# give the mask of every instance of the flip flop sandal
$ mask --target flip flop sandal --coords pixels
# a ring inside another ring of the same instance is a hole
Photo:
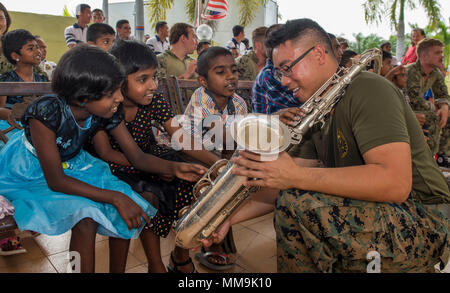
[[[182,263],[178,263],[174,260],[173,256],[172,252],[170,256],[171,258],[172,263],[173,261],[174,267],[170,267],[170,262],[167,266],[168,272],[171,273],[185,274],[185,273],[179,270],[178,267],[181,267],[192,263],[194,268],[193,272],[191,273],[197,273],[197,271],[194,264],[193,263],[191,258],[189,257],[190,258],[186,261]]]
[[[20,238],[16,236],[12,236],[14,237],[11,237],[0,240],[0,256],[7,256],[19,254],[27,252],[25,248],[24,249],[20,242]]]
[[[213,256],[222,258],[226,263],[228,259],[228,255],[224,253],[214,252],[204,252],[202,253],[198,253],[195,255],[195,259],[201,264],[210,269],[213,270],[221,271],[228,270],[234,267],[235,265],[234,263],[228,264],[217,264],[211,263],[208,259],[208,257]]]

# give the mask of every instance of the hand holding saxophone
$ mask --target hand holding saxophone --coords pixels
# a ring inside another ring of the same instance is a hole
[[[280,121],[289,126],[295,126],[295,123],[300,119],[298,118],[304,115],[304,110],[300,108],[296,107],[292,107],[294,108],[287,108],[280,110],[272,115],[278,115]]]
[[[203,247],[209,247],[213,245],[214,244],[220,244],[225,238],[231,226],[231,220],[227,219],[223,224],[218,227],[216,231],[212,233],[211,237],[210,237],[206,239],[200,239],[200,241]]]
[[[240,167],[232,169],[233,174],[247,177],[253,179],[247,179],[245,186],[266,187],[284,190],[297,187],[296,184],[296,180],[293,180],[301,167],[297,165],[293,159],[285,152],[280,153],[277,159],[272,161],[261,161],[259,155],[246,151],[239,152],[239,157],[233,159],[233,162]]]

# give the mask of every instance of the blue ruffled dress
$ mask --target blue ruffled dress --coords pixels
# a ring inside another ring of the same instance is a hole
[[[6,121],[4,120],[0,120],[0,130],[4,130],[8,129],[11,125]],[[16,133],[20,131],[16,128],[6,133],[6,137],[9,139]],[[5,144],[1,139],[0,142],[0,151],[5,145]]]
[[[92,156],[82,148],[85,141],[99,128],[110,130],[120,124],[124,117],[123,112],[120,108],[111,119],[105,119],[92,115],[85,123],[85,127],[81,127],[77,124],[68,104],[61,98],[54,96],[44,96],[34,101],[30,104],[22,118],[24,129],[11,136],[10,140],[0,152],[0,194],[4,195],[11,202],[15,209],[14,217],[20,230],[30,230],[49,235],[60,235],[69,230],[81,220],[89,217],[99,224],[98,233],[105,236],[128,239],[138,237],[145,224],[144,219],[140,228],[129,230],[126,224],[115,207],[109,204],[93,201],[85,197],[61,193],[52,191],[48,186],[33,146],[28,120],[32,118],[38,120],[55,133],[58,150],[62,161],[65,174],[98,188],[118,191],[128,196],[142,208],[151,219],[156,213],[156,209],[131,189],[129,185],[113,176],[107,163]]]

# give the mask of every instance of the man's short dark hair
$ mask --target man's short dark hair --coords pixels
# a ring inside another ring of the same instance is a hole
[[[255,29],[252,33],[252,39],[253,47],[255,47],[255,43],[260,42],[264,43],[265,38],[268,28],[264,26],[263,26]]]
[[[93,10],[92,13],[93,14],[97,12],[102,13],[100,14],[104,15],[103,10],[102,10],[98,8],[97,8]]]
[[[116,26],[116,28],[120,28],[125,24],[129,24],[129,21],[125,19],[120,19],[122,20],[117,21]]]
[[[416,45],[416,53],[418,57],[418,59],[420,59],[423,53],[428,52],[432,47],[437,46],[441,47],[445,47],[444,43],[438,39],[426,38],[422,40]]]
[[[167,25],[167,22],[165,21],[161,21],[156,24],[155,29],[156,33],[158,33],[160,29],[164,27],[164,25]]]
[[[236,37],[242,32],[244,32],[244,27],[240,25],[236,25],[232,28],[233,36]]]
[[[349,50],[345,50],[342,55],[340,65],[342,67],[346,65],[346,63],[356,56],[358,55],[355,51]]]
[[[229,56],[233,57],[231,51],[223,47],[214,46],[206,49],[199,56],[197,61],[198,75],[207,78],[208,76],[208,72],[211,67],[212,61],[216,59],[220,56]]]
[[[269,60],[272,60],[272,55],[273,49],[268,42],[269,36],[271,33],[279,29],[284,25],[282,24],[273,24],[275,25],[271,25],[267,30],[265,36],[265,42],[266,53]]]
[[[189,36],[189,28],[193,28],[194,27],[190,25],[185,23],[176,23],[171,27],[169,35],[169,41],[171,45],[178,43],[179,40],[182,35],[184,35],[187,39]]]
[[[97,47],[82,43],[67,51],[61,58],[53,74],[52,83],[52,91],[60,97],[71,103],[80,102],[86,99],[89,101],[100,100],[107,92],[118,89],[125,77],[124,70],[115,57],[109,53]]]
[[[94,44],[97,40],[99,38],[106,35],[115,35],[115,31],[110,25],[103,23],[94,23],[88,27],[87,34],[87,41],[94,42]]]
[[[332,48],[332,44],[328,34],[321,26],[311,19],[303,18],[304,19],[299,19],[287,21],[285,25],[269,34],[269,38],[266,40],[266,44],[273,49],[286,42],[287,41],[295,41],[300,40],[307,37],[312,38],[315,44],[320,44],[324,47],[326,51],[333,52]]]
[[[391,43],[387,41],[387,42],[382,43],[380,46],[381,50],[384,50],[384,47],[389,46],[387,45],[391,46]]]
[[[78,20],[78,16],[82,13],[87,9],[88,9],[92,8],[87,4],[79,4],[78,6],[77,4],[76,11],[76,17]]]
[[[201,41],[203,42],[199,42],[197,46],[197,49],[195,50],[199,51],[203,46],[207,45],[211,45],[212,44],[208,41]]]
[[[3,52],[5,56],[11,64],[15,65],[16,61],[10,56],[14,52],[21,56],[20,51],[25,44],[29,41],[36,40],[35,36],[28,31],[23,29],[18,29],[9,32],[3,36],[2,41],[2,46]]]
[[[426,34],[424,30],[420,28],[415,28],[411,31],[413,32],[417,31],[421,33],[422,36],[426,37]]]

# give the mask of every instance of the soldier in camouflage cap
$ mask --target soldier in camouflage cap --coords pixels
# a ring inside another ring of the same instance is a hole
[[[427,119],[423,128],[428,131],[428,144],[433,155],[436,154],[439,149],[441,130],[447,123],[450,100],[447,87],[444,78],[438,67],[442,64],[443,54],[443,49],[444,45],[441,41],[433,39],[423,39],[417,46],[417,50],[418,60],[406,66],[408,76],[406,93],[409,98],[412,109],[417,113],[424,113]],[[425,100],[424,95],[431,88],[435,99]]]

